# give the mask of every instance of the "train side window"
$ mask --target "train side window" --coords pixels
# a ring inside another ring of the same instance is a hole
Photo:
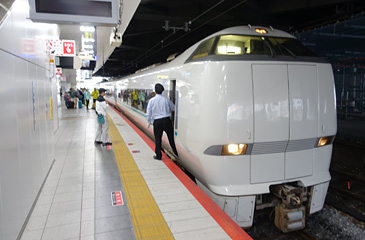
[[[210,54],[212,47],[214,43],[215,38],[210,38],[212,39],[209,39],[200,44],[199,46],[194,52],[192,56],[192,59],[196,59],[207,56]]]

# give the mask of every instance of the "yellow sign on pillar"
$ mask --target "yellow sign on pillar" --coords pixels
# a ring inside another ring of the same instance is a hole
[[[53,120],[53,102],[51,97],[50,100],[50,119]]]

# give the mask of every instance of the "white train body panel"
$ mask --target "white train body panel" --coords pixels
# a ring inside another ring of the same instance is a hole
[[[154,85],[159,82],[165,86],[165,94],[172,89],[171,81],[176,81],[177,97],[176,101],[175,130],[176,143],[182,164],[195,176],[199,183],[215,195],[217,204],[222,199],[236,198],[239,206],[239,198],[269,193],[269,186],[289,182],[300,182],[304,187],[323,186],[324,191],[315,203],[318,212],[322,207],[330,178],[329,170],[332,148],[332,143],[322,147],[315,147],[320,137],[335,136],[337,127],[333,76],[331,65],[322,61],[279,60],[275,59],[239,60],[188,60],[196,48],[207,39],[225,34],[260,35],[244,27],[234,27],[217,33],[194,45],[173,61],[116,81],[118,91],[129,89],[154,89]],[[220,146],[233,143],[248,144],[246,155],[222,156],[217,150]],[[144,112],[122,103],[119,98],[118,105],[152,134],[152,129],[147,129]],[[238,212],[253,212],[253,204],[248,210],[237,208],[235,220],[240,223],[240,218],[245,219],[241,226],[253,224]],[[289,34],[276,30],[268,33],[271,36],[294,38]]]

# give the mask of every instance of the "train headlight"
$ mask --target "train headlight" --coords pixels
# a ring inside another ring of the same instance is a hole
[[[247,148],[247,144],[227,144],[229,145],[225,145],[222,147],[222,151],[221,154],[224,155],[244,155],[246,152]]]
[[[325,146],[331,144],[334,138],[334,136],[329,136],[327,137],[322,137],[318,139],[316,147],[320,147]]]
[[[258,33],[263,34],[267,34],[268,33],[267,30],[266,30],[262,28],[255,28],[255,31]]]

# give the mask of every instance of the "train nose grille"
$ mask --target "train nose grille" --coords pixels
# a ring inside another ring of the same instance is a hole
[[[276,141],[278,142],[273,142],[255,143],[253,145],[251,155],[267,154],[278,153],[284,152],[287,146],[288,142],[289,141]]]
[[[304,150],[313,149],[316,143],[317,138],[311,138],[309,139],[302,139],[298,140],[282,141],[268,142],[258,143],[254,143],[250,154],[252,155],[269,154],[278,153],[289,152],[300,151]]]
[[[315,146],[316,140],[316,138],[312,138],[308,139],[294,140],[289,141],[288,145],[286,149],[286,152],[300,151],[303,150],[311,149]]]

